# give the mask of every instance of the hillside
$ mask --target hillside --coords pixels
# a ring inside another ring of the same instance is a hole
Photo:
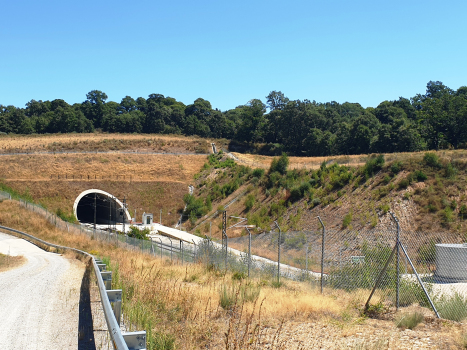
[[[183,208],[183,195],[188,192],[188,186],[205,161],[211,146],[207,140],[177,136],[100,134],[53,135],[5,136],[0,137],[0,155],[2,163],[0,167],[0,189],[12,191],[46,207],[53,212],[61,211],[63,217],[71,218],[73,202],[79,194],[86,189],[95,188],[110,192],[122,200],[125,195],[131,212],[133,216],[135,208],[140,219],[143,211],[154,213],[158,218],[161,208],[163,223],[174,224],[179,219],[179,213]]]
[[[455,233],[463,238],[466,233],[467,203],[466,192],[467,184],[465,151],[438,152],[367,156],[362,166],[339,165],[335,160],[324,161],[318,169],[289,169],[294,159],[284,159],[284,164],[280,164],[281,160],[267,170],[263,167],[254,169],[234,162],[224,154],[211,155],[202,172],[197,175],[195,196],[191,201],[198,204],[188,208],[187,216],[191,216],[189,223],[196,232],[206,234],[209,228],[198,216],[211,215],[236,198],[235,202],[228,206],[228,215],[248,218],[248,223],[258,226],[263,230],[269,230],[276,219],[283,231],[291,230],[318,229],[317,215],[324,219],[328,228],[352,228],[356,229],[384,227],[390,220],[388,212],[394,212],[404,229],[414,231],[442,231]],[[212,230],[213,236],[220,237],[220,216],[213,219]],[[242,232],[238,230],[228,234],[234,237]]]

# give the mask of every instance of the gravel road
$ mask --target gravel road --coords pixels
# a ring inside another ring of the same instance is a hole
[[[79,302],[81,282],[85,267],[80,261],[68,259],[58,254],[46,252],[26,241],[0,232],[0,252],[4,254],[21,255],[27,258],[27,263],[18,268],[0,273],[0,349],[78,349],[78,340]]]

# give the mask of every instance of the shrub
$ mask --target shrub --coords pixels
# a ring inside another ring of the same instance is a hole
[[[367,178],[373,176],[375,172],[380,170],[383,166],[385,162],[384,157],[384,155],[378,155],[377,157],[373,157],[368,160],[364,167],[363,171],[365,175]]]
[[[462,204],[459,209],[459,214],[463,220],[467,215],[467,206],[464,204]]]
[[[445,177],[448,178],[452,178],[456,175],[457,171],[457,169],[451,164],[453,163],[448,163],[445,168]]]
[[[274,158],[271,164],[269,171],[269,173],[277,172],[283,175],[286,174],[289,163],[289,159],[287,155],[283,153],[280,158]]]
[[[402,179],[398,184],[398,188],[401,189],[406,189],[409,185],[410,183],[408,179],[406,178],[404,179]]]
[[[448,225],[452,222],[454,221],[454,216],[453,211],[450,207],[446,207],[445,209],[441,211],[441,217],[443,221],[443,223]]]
[[[237,291],[232,287],[227,287],[225,284],[220,291],[219,294],[220,299],[219,302],[221,307],[225,310],[230,310],[236,305],[237,301]]]
[[[146,228],[142,230],[134,226],[130,226],[130,229],[128,233],[128,237],[137,238],[135,239],[149,240],[148,236],[150,233],[151,232],[149,228]]]
[[[420,170],[416,170],[413,174],[413,176],[418,182],[422,182],[426,180],[427,180],[427,175],[421,171]]]
[[[388,175],[387,175],[383,178],[383,182],[386,184],[387,184],[391,181],[391,177]]]
[[[345,214],[342,225],[343,228],[347,228],[350,224],[352,220],[352,212],[349,212],[346,216]]]
[[[412,330],[414,328],[424,320],[424,317],[422,313],[418,312],[415,312],[411,313],[402,314],[397,318],[396,319],[396,324],[398,328],[406,329],[410,329]]]
[[[265,171],[264,169],[258,168],[256,169],[254,169],[252,173],[253,177],[260,178],[264,175]]]
[[[255,198],[253,194],[249,194],[246,199],[244,204],[247,211],[251,210],[253,207],[255,203]]]
[[[444,295],[440,297],[435,303],[438,311],[441,317],[450,320],[459,322],[467,318],[467,302],[466,298],[457,292],[452,296],[448,296]]]
[[[68,215],[60,208],[59,207],[56,211],[56,215],[62,219],[62,220],[67,222],[74,223],[77,221],[73,213],[72,213]]]
[[[425,163],[427,165],[434,168],[438,168],[440,167],[439,158],[436,154],[431,152],[426,152],[423,158],[423,160]]]
[[[390,169],[393,174],[395,174],[399,173],[402,167],[402,163],[400,162],[395,162],[391,165]]]
[[[430,242],[424,244],[419,247],[417,261],[426,264],[432,264],[435,262],[436,256],[436,249],[435,242],[434,240],[430,240]]]
[[[379,208],[383,213],[384,214],[385,214],[390,210],[390,206],[387,204],[382,204],[384,205],[380,205]]]

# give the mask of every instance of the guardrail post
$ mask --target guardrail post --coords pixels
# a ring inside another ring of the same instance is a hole
[[[104,264],[100,262],[95,261],[97,262],[96,263],[99,269],[99,271],[106,271],[106,264]]]
[[[113,271],[101,271],[101,275],[105,285],[106,289],[107,290],[111,290],[112,272]]]
[[[122,301],[122,290],[107,290],[107,295],[109,299],[109,302],[113,303],[113,307],[112,308],[116,319],[119,326],[120,326],[121,317]]]
[[[146,349],[146,331],[136,331],[138,332],[134,332],[122,333],[124,339],[129,349],[134,350]]]

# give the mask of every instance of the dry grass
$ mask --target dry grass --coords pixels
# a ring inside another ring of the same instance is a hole
[[[363,155],[342,155],[322,157],[289,157],[289,169],[318,169],[323,162],[331,163],[335,162],[341,165],[345,165],[355,167],[361,166],[365,164],[371,155],[361,154]],[[274,157],[250,154],[245,154],[233,152],[234,155],[239,159],[239,163],[250,166],[254,168],[260,168],[269,169],[271,162]],[[384,154],[386,162],[397,161],[403,161],[409,159],[421,159],[426,152],[425,150],[421,152],[392,153]],[[434,152],[441,158],[453,160],[467,160],[467,150],[442,150],[440,151],[429,151]]]
[[[0,153],[25,152],[64,151],[70,150],[77,151],[107,151],[128,150],[154,152],[176,152],[199,153],[208,153],[210,150],[210,143],[205,139],[197,137],[188,137],[177,135],[159,135],[147,134],[143,135],[125,134],[111,134],[91,133],[89,134],[60,134],[16,136],[6,135],[0,137]]]
[[[226,311],[219,306],[220,290],[225,286],[238,290],[242,282],[234,281],[229,273],[225,275],[215,270],[207,270],[203,265],[193,264],[183,266],[133,251],[127,251],[109,244],[92,240],[84,235],[69,233],[60,231],[36,214],[28,211],[11,201],[3,201],[0,205],[0,224],[31,233],[44,240],[93,252],[109,260],[114,277],[113,288],[123,288],[125,324],[129,330],[146,329],[148,333],[148,349],[203,349],[291,349],[332,348],[371,349],[383,343],[393,349],[418,348],[425,346],[442,349],[462,346],[460,334],[466,334],[464,325],[437,321],[431,318],[410,333],[397,329],[393,321],[360,319],[356,305],[362,305],[367,296],[367,291],[358,291],[354,294],[327,290],[324,297],[303,283],[287,281],[285,287],[271,288],[262,281],[251,280],[261,288],[259,298],[252,302],[236,303],[234,308]]]
[[[26,262],[26,259],[22,256],[15,256],[5,255],[0,253],[0,272],[1,272],[16,268],[22,265]]]
[[[12,201],[5,201],[0,204],[0,224],[28,232],[33,232],[35,236],[53,243],[96,252],[101,256],[109,258],[113,270],[118,272],[118,279],[114,288],[123,288],[125,297],[125,310],[130,327],[140,327],[142,322],[150,325],[155,339],[161,339],[170,335],[175,336],[179,348],[201,348],[209,344],[215,347],[221,347],[222,341],[217,335],[226,333],[230,321],[233,315],[219,307],[219,290],[225,285],[239,288],[239,282],[233,281],[230,274],[225,275],[215,271],[208,271],[201,265],[197,264],[184,266],[171,264],[163,260],[92,240],[84,235],[61,232],[41,217],[22,208]],[[304,284],[288,282],[286,287],[278,289],[263,285],[258,300],[262,301],[261,310],[261,323],[267,325],[278,325],[281,319],[307,320],[329,315],[339,316],[346,307],[345,302],[332,297],[319,295]],[[255,303],[248,302],[243,305],[245,316],[240,318],[243,325],[246,320],[246,315],[251,318],[252,325],[259,325],[259,302]],[[254,280],[250,283],[261,283]]]
[[[54,212],[59,208],[67,214],[71,214],[74,201],[82,191],[92,188],[96,188],[109,192],[121,199],[126,196],[130,211],[133,216],[136,208],[138,218],[144,212],[158,214],[162,208],[162,222],[171,225],[178,221],[178,212],[184,208],[183,197],[188,191],[188,186],[192,181],[193,177],[200,169],[206,161],[206,155],[151,155],[129,154],[37,154],[35,155],[8,155],[2,156],[2,167],[0,167],[0,180],[9,187],[43,205]]]
[[[206,162],[206,155],[152,155],[130,154],[40,154],[38,155],[8,155],[2,156],[2,166],[0,170],[0,178],[11,180],[43,180],[58,179],[75,180],[94,179],[117,180],[122,180],[129,181],[131,175],[131,181],[164,181],[188,183]]]

